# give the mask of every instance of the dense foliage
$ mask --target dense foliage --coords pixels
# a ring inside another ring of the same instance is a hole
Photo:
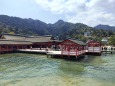
[[[114,45],[115,47],[115,35],[111,35],[113,36],[110,36],[109,40],[109,44],[112,45]]]
[[[106,30],[110,30],[115,31],[115,26],[103,25],[100,24],[100,25],[95,26],[95,28],[100,29]]]
[[[11,17],[4,15],[0,15],[0,33],[8,33],[13,34],[30,35],[52,35],[57,38],[62,40],[64,39],[71,38],[80,39],[84,41],[89,40],[87,39],[92,39],[100,41],[102,37],[108,37],[115,34],[114,33],[113,28],[112,30],[108,29],[102,29],[102,27],[99,29],[91,27],[88,26],[81,23],[77,23],[75,24],[67,22],[65,22],[62,20],[60,20],[53,24],[47,24],[39,20],[28,19],[24,19],[16,17]],[[86,32],[90,33],[90,36],[86,37],[84,35],[85,31]]]

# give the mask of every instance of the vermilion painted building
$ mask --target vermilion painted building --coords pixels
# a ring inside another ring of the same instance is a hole
[[[54,40],[55,39],[51,36],[28,36],[16,35],[8,34],[4,34],[1,36],[0,45],[1,43],[0,47],[1,45],[1,50],[0,51],[6,51],[7,51],[7,47],[13,47],[13,49],[16,48],[14,49],[19,49],[34,48],[38,48],[36,49],[40,48],[39,49],[51,48],[52,46],[56,46],[54,47],[59,46],[57,45],[61,42]],[[3,49],[4,46],[4,50]]]
[[[75,56],[76,56],[76,57],[85,53],[86,47],[86,43],[82,42],[83,41],[75,40],[68,39],[66,40],[65,40],[60,44],[62,55]]]
[[[0,52],[4,52],[11,51],[18,49],[28,49],[26,48],[32,49],[30,48],[35,49],[44,49],[51,48],[49,49],[54,48],[56,51],[56,47],[57,49],[59,45],[61,47],[59,47],[61,51],[62,56],[63,55],[74,56],[76,56],[76,57],[85,53],[90,54],[101,54],[101,43],[99,42],[93,41],[89,41],[87,44],[83,42],[82,41],[69,39],[65,40],[62,42],[58,40],[53,40],[55,39],[51,36],[30,36],[14,35],[8,34],[4,34],[1,36],[0,43]]]
[[[90,41],[88,42],[87,43],[87,51],[88,49],[87,53],[90,54],[100,54],[101,56],[101,49],[102,51],[101,44],[102,43],[95,41]]]
[[[0,53],[9,52],[11,52],[18,49],[24,49],[31,48],[29,47],[33,44],[31,42],[27,41],[20,41],[6,40],[0,40]]]

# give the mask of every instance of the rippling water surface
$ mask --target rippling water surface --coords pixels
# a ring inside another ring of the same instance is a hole
[[[107,54],[100,56],[88,56],[80,61],[69,61],[62,59],[48,58],[44,55],[32,54],[26,54],[17,53],[13,54],[10,54],[0,55],[0,86],[115,86],[115,54]]]

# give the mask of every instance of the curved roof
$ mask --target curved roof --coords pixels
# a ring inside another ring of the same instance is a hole
[[[69,39],[65,40],[60,44],[62,44],[68,40],[72,42],[76,44],[84,46],[87,45],[87,44],[82,41],[70,39]]]
[[[52,36],[25,36],[17,35],[7,34],[3,34],[1,38],[5,40],[11,40],[20,41],[24,41],[37,42],[48,42],[52,40]]]
[[[12,44],[14,45],[16,44],[23,45],[31,45],[32,43],[28,41],[20,41],[8,40],[0,40],[0,45],[7,45],[5,44],[9,45],[13,45]]]
[[[37,42],[50,42],[51,41],[51,37],[28,37],[24,40],[26,41]]]
[[[71,41],[80,45],[88,45],[82,41],[69,39]]]

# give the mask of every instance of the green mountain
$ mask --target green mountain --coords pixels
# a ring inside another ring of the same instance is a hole
[[[110,30],[115,31],[115,26],[104,25],[100,24],[100,25],[95,26],[95,28],[100,29],[106,30]]]
[[[17,34],[25,34],[23,35],[27,34],[31,34],[29,35],[34,34],[43,35],[48,34],[47,29],[47,24],[38,20],[28,19],[24,19],[16,17],[11,17],[4,15],[0,15],[0,22],[3,24],[7,25],[12,28],[11,30],[10,28],[11,32],[13,28],[14,33]]]
[[[62,39],[73,38],[80,39],[84,41],[86,41],[88,39],[94,39],[98,40],[102,38],[101,37],[109,36],[114,34],[114,32],[110,30],[99,29],[87,26],[87,25],[80,23],[73,24],[73,23],[62,21],[64,20],[60,20],[53,24],[48,24],[43,22],[39,20],[35,20],[28,18],[30,19],[24,19],[17,17],[12,17],[5,15],[0,15],[0,33],[9,33],[13,34],[30,35],[53,35],[55,37],[64,40]],[[90,33],[90,36],[88,37],[84,37],[84,33],[86,33],[86,32]]]

